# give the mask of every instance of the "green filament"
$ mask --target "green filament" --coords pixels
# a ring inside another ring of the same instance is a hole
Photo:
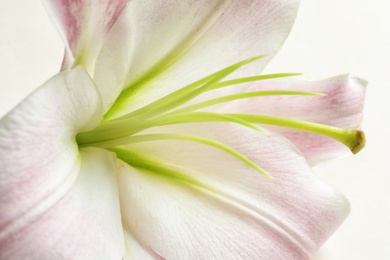
[[[304,96],[302,95],[311,96],[322,96],[325,94],[321,93],[310,92],[296,91],[256,91],[252,92],[249,92],[230,95],[225,96],[201,102],[196,104],[190,105],[180,109],[175,110],[174,112],[177,113],[188,112],[215,105],[231,101],[242,99],[265,96],[286,95],[297,95]]]
[[[231,115],[219,113],[207,112],[193,112],[189,113],[185,113],[170,115],[165,115],[148,120],[142,121],[125,120],[105,123],[93,130],[88,132],[81,133],[76,137],[78,143],[81,147],[86,146],[91,146],[96,143],[100,142],[124,137],[133,135],[147,129],[154,127],[167,125],[188,123],[203,122],[229,122],[242,125],[260,132],[264,132],[262,129],[246,120],[239,118],[232,114]]]
[[[267,173],[255,163],[239,152],[233,149],[228,146],[216,141],[206,138],[198,136],[193,135],[179,134],[148,134],[146,135],[139,135],[126,137],[119,140],[118,144],[110,143],[116,145],[127,144],[152,141],[163,140],[180,140],[194,142],[204,144],[221,150],[235,157],[268,178],[272,177]],[[107,143],[102,143],[95,145],[98,147],[108,148],[110,144],[109,142]]]
[[[298,73],[276,73],[274,74],[268,74],[241,78],[225,81],[220,82],[214,85],[213,89],[217,89],[220,88],[239,84],[252,82],[270,79],[282,78],[287,77],[298,76],[302,74]]]
[[[241,67],[262,58],[263,56],[259,56],[253,58],[242,61],[221,70],[213,74],[195,82],[180,89],[164,97],[126,115],[117,118],[115,119],[120,119],[132,117],[137,116],[143,116],[144,119],[149,118],[157,114],[160,114],[164,112],[179,106],[185,103],[199,95],[211,89],[215,84]]]
[[[260,59],[266,55],[261,55],[236,63],[208,76],[197,81],[170,94],[138,110],[132,112],[127,116],[143,115],[147,114],[152,116],[153,112],[157,111],[167,103],[171,105],[178,102],[182,104],[186,102],[196,96],[204,92],[212,86],[219,81],[232,73],[243,66],[253,62]],[[121,94],[110,110],[105,114],[105,119],[111,118],[121,110],[119,109],[124,108],[127,97],[126,98]],[[127,93],[129,90],[124,91]]]
[[[358,130],[344,129],[321,124],[293,119],[289,118],[285,118],[272,116],[261,115],[243,114],[233,114],[234,116],[242,119],[252,123],[264,124],[285,127],[313,133],[325,136],[331,138],[340,142],[347,146],[353,153],[359,152],[365,145],[365,140],[364,133]]]

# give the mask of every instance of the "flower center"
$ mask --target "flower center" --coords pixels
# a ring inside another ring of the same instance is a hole
[[[216,141],[195,135],[165,133],[153,134],[141,134],[142,131],[155,127],[167,125],[202,122],[230,122],[250,128],[265,134],[264,130],[259,125],[270,125],[295,129],[330,137],[346,145],[353,153],[357,153],[364,147],[365,141],[363,132],[357,130],[343,129],[316,123],[274,116],[251,114],[228,114],[213,112],[202,112],[197,110],[226,102],[237,100],[263,96],[290,95],[323,96],[323,93],[282,90],[267,90],[228,95],[192,104],[187,103],[203,93],[214,90],[231,86],[238,84],[282,77],[296,76],[296,73],[284,73],[255,76],[223,81],[224,78],[243,66],[262,57],[255,57],[232,65],[182,88],[143,107],[121,116],[103,121],[99,126],[92,130],[78,134],[76,140],[80,147],[101,147],[115,152],[120,159],[134,158],[118,147],[128,144],[159,140],[181,140],[200,143],[214,147],[230,154],[247,164],[262,174],[267,175],[267,173],[244,155],[230,147]],[[114,104],[113,108],[119,108]]]

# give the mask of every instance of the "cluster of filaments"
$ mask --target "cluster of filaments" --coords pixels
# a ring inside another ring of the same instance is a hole
[[[112,151],[118,154],[125,152],[117,147],[129,144],[159,140],[180,140],[200,143],[214,147],[232,155],[264,175],[269,176],[266,172],[255,163],[239,152],[224,144],[204,137],[194,135],[170,133],[148,134],[141,134],[142,131],[155,127],[167,125],[200,122],[231,122],[265,133],[259,125],[271,125],[291,128],[314,133],[332,138],[348,146],[355,154],[364,147],[364,136],[362,132],[355,130],[343,129],[315,123],[288,118],[253,114],[232,114],[198,111],[204,108],[231,101],[263,96],[290,95],[322,96],[322,93],[280,90],[266,90],[227,95],[192,104],[187,104],[193,99],[206,92],[239,84],[244,83],[276,78],[300,75],[296,73],[284,73],[255,76],[223,81],[223,79],[241,67],[263,57],[261,56],[242,61],[219,71],[182,88],[143,107],[121,116],[105,120],[95,129],[77,135],[77,142],[80,147],[101,147]]]

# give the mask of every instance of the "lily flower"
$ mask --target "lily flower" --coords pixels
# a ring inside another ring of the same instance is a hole
[[[294,73],[260,75],[261,71],[280,48],[291,29],[299,4],[297,0],[191,1],[151,0],[147,1],[79,0],[48,1],[46,5],[65,42],[66,48],[62,70],[22,102],[0,121],[0,259],[309,259],[346,218],[350,207],[344,196],[319,180],[313,173],[311,167],[318,162],[359,151],[364,145],[364,135],[358,128],[361,122],[366,82],[344,75],[316,82],[308,82],[294,78]]]

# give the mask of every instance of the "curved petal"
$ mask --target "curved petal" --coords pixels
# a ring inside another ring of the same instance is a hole
[[[0,259],[7,259],[114,259],[123,259],[125,255],[125,247],[119,204],[115,158],[112,153],[99,149],[88,149],[80,153],[81,168],[77,173],[77,178],[62,197],[53,205],[34,218],[25,220],[21,219],[17,230],[13,230],[4,238],[0,240]],[[31,215],[36,208],[27,213]]]
[[[326,96],[271,96],[254,98],[232,102],[221,109],[221,111],[229,113],[241,113],[262,114],[292,118],[334,126],[347,129],[359,129],[362,120],[366,86],[367,82],[361,79],[349,77],[348,75],[342,75],[320,81],[312,82],[289,78],[260,81],[254,84],[248,91],[271,90],[287,90],[313,92],[324,93]],[[315,164],[322,161],[341,156],[346,154],[350,154],[350,150],[342,144],[332,139],[313,134],[286,128],[280,128],[272,127],[273,130],[279,132],[293,142],[301,151],[310,163]]]
[[[123,244],[123,233],[120,224],[119,204],[115,180],[113,158],[109,153],[87,152],[80,154],[74,138],[77,132],[95,127],[102,119],[102,108],[99,94],[85,70],[81,66],[69,71],[63,72],[54,77],[37,90],[0,121],[0,259],[24,259],[32,257],[34,259],[73,259],[84,255],[88,259],[99,251],[104,256],[108,248],[114,249],[118,253]],[[112,243],[105,240],[104,236],[112,238]],[[98,164],[92,163],[91,160],[97,160]],[[93,214],[95,219],[89,219]]]
[[[127,88],[132,95],[131,100],[124,109],[131,110],[144,105],[158,98],[234,63],[256,56],[266,54],[266,57],[248,66],[235,76],[251,75],[260,72],[281,46],[290,31],[297,12],[299,0],[279,0],[211,1],[207,0],[197,1],[188,0],[182,1],[173,0],[169,1],[155,0],[146,1],[131,1],[113,27],[97,62],[94,79],[103,94],[108,100],[108,108],[123,88]],[[115,92],[111,89],[115,86]]]
[[[153,260],[157,259],[161,260],[165,259],[165,258],[152,250],[139,236],[137,237],[131,233],[133,232],[135,233],[134,229],[130,232],[129,230],[124,230],[126,239],[127,257],[126,259],[136,259],[149,260]]]
[[[58,28],[61,35],[64,38],[66,46],[66,51],[62,69],[70,69],[76,60],[76,64],[82,64],[89,72],[93,71],[94,63],[106,35],[114,23],[129,0],[105,0],[101,1],[81,0],[44,0],[50,15]]]
[[[314,175],[304,159],[291,143],[280,137],[270,134],[263,134],[237,126],[226,124],[197,124],[184,127],[171,127],[164,129],[173,132],[196,134],[220,141],[236,149],[247,156],[272,175],[273,179],[267,179],[241,162],[220,151],[208,146],[177,141],[154,141],[149,143],[133,144],[128,148],[136,158],[144,158],[133,164],[134,168],[123,164],[120,176],[120,194],[124,227],[142,241],[145,249],[152,255],[159,255],[167,259],[308,259],[343,221],[348,212],[348,204],[344,197],[318,180]]]

